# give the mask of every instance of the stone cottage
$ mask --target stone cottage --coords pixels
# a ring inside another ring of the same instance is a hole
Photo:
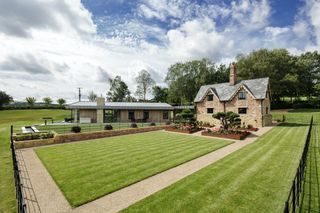
[[[270,125],[272,122],[272,117],[270,113],[270,89],[269,78],[262,78],[236,81],[236,70],[233,62],[230,66],[230,77],[229,82],[202,86],[199,90],[194,101],[195,101],[197,121],[208,122],[211,124],[217,125],[221,124],[219,120],[213,118],[212,114],[219,112],[226,112],[231,111],[239,114],[240,116],[242,125],[251,125],[255,127],[261,127]]]

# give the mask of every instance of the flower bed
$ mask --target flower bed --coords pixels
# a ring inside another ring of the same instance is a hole
[[[258,131],[260,129],[253,127],[251,128],[241,128],[240,130],[246,131],[250,131],[250,132],[254,131]]]
[[[209,131],[204,131],[201,133],[203,136],[207,136],[223,138],[239,140],[243,140],[245,138],[249,135],[252,134],[248,131],[234,131],[228,130],[230,131],[215,131],[217,132]]]
[[[186,133],[189,134],[194,133],[203,129],[196,126],[184,125],[171,125],[165,128],[166,131],[169,131],[182,133]]]

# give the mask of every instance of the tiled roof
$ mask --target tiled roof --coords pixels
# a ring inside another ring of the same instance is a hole
[[[226,101],[230,100],[233,94],[243,85],[251,92],[255,99],[265,99],[266,93],[268,89],[269,79],[270,78],[257,78],[259,79],[244,80],[238,81],[237,84],[230,86],[229,83],[230,82],[217,84],[207,85],[201,86],[201,87],[198,92],[194,101],[194,102],[198,102],[202,101],[202,100],[207,93],[209,89],[211,89],[216,92],[217,96],[219,97],[220,101]]]
[[[70,104],[67,105],[67,108],[72,109],[128,109],[157,110],[172,110],[173,108],[172,106],[166,103],[159,103],[139,102],[105,102],[105,106],[97,106],[97,102],[82,101],[81,102],[77,102]]]

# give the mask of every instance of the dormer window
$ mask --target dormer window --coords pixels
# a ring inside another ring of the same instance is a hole
[[[207,101],[213,101],[213,95],[208,95],[207,97]]]
[[[239,100],[245,100],[246,98],[246,93],[244,92],[239,92],[238,97]]]

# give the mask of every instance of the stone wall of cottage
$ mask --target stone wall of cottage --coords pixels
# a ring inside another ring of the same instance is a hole
[[[207,112],[207,108],[212,108],[214,109],[214,113],[219,112],[223,112],[224,110],[224,104],[221,102],[219,100],[217,96],[211,92],[208,92],[207,95],[213,95],[213,101],[209,101],[207,100],[207,96],[205,96],[202,102],[196,103],[196,112],[197,120],[200,121],[207,123],[209,123],[212,125],[218,126],[220,125],[220,121],[212,117],[212,114],[208,114]]]
[[[207,114],[207,108],[214,108],[214,113],[221,112],[226,112],[230,111],[238,113],[238,108],[247,108],[247,114],[240,114],[241,122],[243,126],[251,125],[255,127],[260,127],[272,124],[272,117],[270,113],[270,100],[268,96],[265,100],[257,100],[253,98],[251,94],[244,89],[240,89],[230,102],[220,102],[215,95],[213,101],[207,101],[207,95],[203,100],[202,102],[196,103],[197,111],[196,110],[197,116],[197,121],[207,122],[212,125],[219,126],[222,124],[219,120],[212,118],[212,114]],[[246,92],[246,100],[239,100],[238,95],[239,92]],[[212,94],[210,92],[206,95]],[[266,113],[268,109],[268,115]]]
[[[263,116],[262,120],[263,120],[262,122],[263,126],[267,126],[272,124],[272,116],[270,112],[271,108],[270,103],[269,93],[267,93],[266,97],[267,98],[263,100]]]

